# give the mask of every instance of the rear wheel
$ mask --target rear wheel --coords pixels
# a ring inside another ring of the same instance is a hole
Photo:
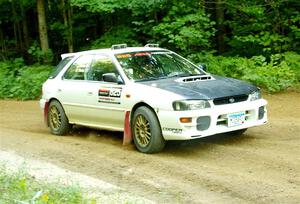
[[[69,123],[67,116],[66,116],[63,108],[59,102],[55,100],[53,101],[51,101],[48,111],[48,120],[50,129],[52,134],[59,135],[63,135],[67,134],[70,129],[71,125]]]
[[[141,107],[140,107],[134,112],[132,126],[132,130],[134,143],[136,147],[140,152],[147,153],[153,153],[161,151],[164,147],[165,145],[165,141],[163,137],[162,136],[161,128],[157,118],[154,112],[150,109],[147,107],[143,106]]]

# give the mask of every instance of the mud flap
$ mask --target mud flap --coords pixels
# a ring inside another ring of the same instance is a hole
[[[130,111],[126,111],[125,114],[124,132],[123,137],[123,145],[127,145],[131,143],[132,141],[132,137],[130,123]]]
[[[50,102],[46,102],[44,108],[44,121],[47,127],[49,127],[48,117],[49,103]]]

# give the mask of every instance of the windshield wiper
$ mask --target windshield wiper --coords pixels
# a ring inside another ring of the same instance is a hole
[[[202,73],[198,74],[183,73],[171,73],[167,76],[171,78],[172,77],[184,77],[193,76],[204,75]]]
[[[148,81],[157,80],[169,78],[166,76],[162,76],[160,77],[152,77],[141,79],[135,80],[135,82],[141,82]]]
[[[150,78],[138,79],[140,80],[135,80],[135,82],[141,82],[148,81],[157,80],[161,78],[153,77],[148,77]]]

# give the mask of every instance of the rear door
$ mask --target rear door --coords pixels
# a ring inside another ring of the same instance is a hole
[[[74,62],[67,70],[63,75],[62,80],[58,81],[57,88],[57,96],[60,102],[61,102],[70,122],[73,123],[80,123],[85,121],[89,121],[89,117],[87,113],[90,111],[87,105],[88,101],[91,96],[90,89],[87,82],[87,74],[93,58],[93,55],[84,55],[77,58]]]

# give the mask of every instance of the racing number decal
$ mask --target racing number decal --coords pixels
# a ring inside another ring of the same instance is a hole
[[[122,88],[109,87],[109,88],[106,87],[104,88],[99,89],[98,96],[98,102],[102,103],[106,103],[121,104],[121,96]]]
[[[122,89],[113,89],[111,90],[110,91],[109,96],[111,97],[115,97],[120,98],[121,97],[121,93]]]

